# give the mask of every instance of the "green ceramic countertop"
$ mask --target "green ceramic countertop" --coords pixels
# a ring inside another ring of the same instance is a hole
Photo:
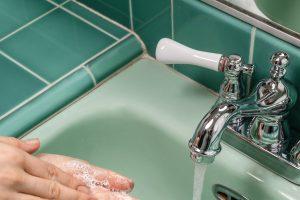
[[[133,195],[141,199],[174,200],[192,199],[193,164],[189,157],[187,143],[201,119],[215,102],[217,98],[209,89],[183,76],[171,68],[153,60],[142,59],[127,68],[91,92],[27,134],[25,138],[40,138],[42,146],[40,152],[64,154],[81,158],[103,167],[115,170],[132,178],[137,182]],[[204,182],[204,189],[202,195],[204,200],[214,200],[213,187],[217,183],[226,186],[251,200],[295,200],[300,198],[300,187],[284,179],[263,167],[253,160],[222,142],[222,150],[216,158],[215,162],[207,167]]]
[[[95,86],[99,82],[143,53],[142,45],[132,32],[86,6],[74,0],[5,0],[0,2],[0,123],[0,135],[18,136]]]

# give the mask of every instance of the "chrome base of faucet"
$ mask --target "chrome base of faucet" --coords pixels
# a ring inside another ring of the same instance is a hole
[[[253,142],[271,152],[277,154],[279,154],[285,150],[287,146],[288,140],[288,135],[289,129],[283,127],[288,127],[282,124],[287,122],[280,117],[276,119],[274,116],[270,117],[264,116],[259,116],[253,118],[249,126],[249,128],[247,132],[248,136],[252,139]]]
[[[280,176],[295,184],[300,185],[300,163],[296,163],[295,160],[299,162],[300,152],[300,141],[298,147],[293,151],[291,151],[295,153],[291,157],[285,152],[276,153],[272,152],[267,149],[256,143],[250,138],[239,133],[235,131],[229,126],[224,132],[223,137],[222,135],[222,140],[229,145],[245,154],[265,167],[269,169]]]

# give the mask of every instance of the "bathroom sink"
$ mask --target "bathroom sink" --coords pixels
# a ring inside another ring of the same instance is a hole
[[[187,142],[192,135],[199,121],[214,103],[217,97],[208,89],[178,74],[170,68],[150,59],[142,59],[115,76],[97,88],[24,135],[25,139],[39,137],[42,143],[42,147],[39,152],[54,153],[72,156],[87,160],[94,164],[117,171],[135,180],[135,188],[132,195],[144,200],[185,200],[192,199],[193,177],[194,167],[188,153]],[[300,191],[299,187],[278,176],[226,144],[222,143],[222,150],[213,164],[209,165],[205,177],[202,196],[204,200],[211,200],[216,199],[214,195],[214,185],[219,184],[225,186],[251,200],[288,200],[299,199]]]

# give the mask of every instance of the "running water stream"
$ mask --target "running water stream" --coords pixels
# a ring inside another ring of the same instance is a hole
[[[208,165],[206,165],[195,163],[194,173],[194,177],[193,194],[193,200],[201,200],[202,191],[204,183],[204,178],[207,166]]]

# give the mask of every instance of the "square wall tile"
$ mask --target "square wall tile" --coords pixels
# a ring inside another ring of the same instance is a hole
[[[0,3],[0,39],[6,35],[12,32],[30,21],[41,15],[45,13],[54,7],[53,5],[44,0],[1,0]]]
[[[68,9],[87,20],[96,25],[100,27],[111,34],[116,37],[121,38],[127,34],[129,33],[129,32],[123,29],[95,14],[89,11],[76,3],[72,2],[67,2],[63,7]]]
[[[0,43],[0,49],[7,53],[26,66],[50,82],[55,80],[105,48],[116,41],[109,36],[60,9],[58,9],[30,26],[26,28]]]
[[[0,53],[0,72],[1,70],[0,77],[0,115],[1,115],[7,112],[15,106],[28,98],[33,95],[47,85],[42,82],[33,76],[11,61],[4,57]]]
[[[270,60],[272,54],[278,51],[283,51],[289,54],[290,58],[290,63],[287,69],[287,73],[284,77],[288,80],[295,86],[298,92],[298,95],[300,95],[300,78],[298,77],[300,74],[300,48],[296,47],[289,43],[283,41],[261,30],[256,30],[255,41],[253,60],[256,67],[254,78],[254,84],[256,84],[261,80],[269,77],[269,71],[271,67]],[[291,110],[291,114],[289,120],[291,127],[297,130],[300,130],[300,126],[299,122],[300,120],[300,99],[299,97],[295,107]]]
[[[116,21],[129,28],[130,28],[130,19],[129,4],[129,0],[82,0],[78,0],[78,2],[80,2],[88,6],[105,15]]]
[[[207,51],[227,55],[236,54],[241,55],[248,63],[250,39],[251,26],[204,3],[199,1],[185,0],[174,0],[174,14],[175,40],[197,50]],[[175,68],[180,72],[216,91],[218,91],[224,77],[223,73],[188,65],[177,65]]]

